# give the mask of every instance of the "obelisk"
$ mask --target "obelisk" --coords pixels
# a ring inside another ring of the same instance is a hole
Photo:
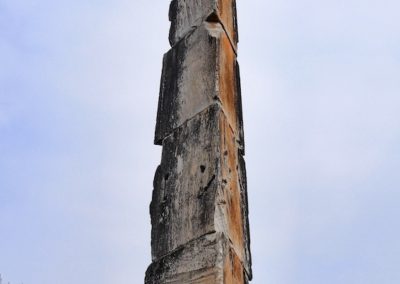
[[[172,48],[164,55],[154,144],[163,145],[161,163],[156,170],[152,200],[150,207],[152,230],[151,235],[152,263],[146,271],[145,284],[174,283],[178,284],[195,283],[247,283],[252,278],[249,231],[247,189],[245,162],[243,156],[245,151],[243,130],[241,92],[237,54],[238,33],[235,0],[173,0],[170,5],[169,17],[171,22],[169,38]]]

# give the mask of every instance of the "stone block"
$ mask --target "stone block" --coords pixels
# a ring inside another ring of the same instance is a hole
[[[224,233],[230,241],[232,247],[240,262],[244,263],[248,275],[252,275],[247,262],[249,257],[244,240],[248,239],[243,235],[246,230],[246,223],[242,216],[246,200],[242,200],[243,196],[239,178],[240,164],[235,136],[221,107],[217,102],[184,123],[163,140],[163,150],[161,163],[156,172],[154,183],[153,197],[150,209],[152,224],[152,250],[153,262],[181,246],[206,234],[217,232]]]
[[[170,7],[169,17],[171,24],[169,39],[172,46],[173,46],[181,40],[188,34],[201,25],[205,21],[216,22],[220,22],[223,26],[231,42],[234,49],[236,49],[238,38],[237,25],[236,2],[235,0],[172,0]]]
[[[216,265],[218,261],[218,254],[223,246],[223,238],[218,239],[216,233],[205,235],[185,245],[178,248],[169,254],[154,262],[148,269],[146,273],[145,283],[148,284],[175,283],[218,283],[217,281],[219,274]]]
[[[206,22],[171,49],[164,57],[155,136],[155,144],[161,145],[166,136],[170,135],[172,131],[197,114],[216,102],[221,105],[229,123],[233,130],[240,149],[244,151],[243,126],[241,111],[241,97],[239,72],[235,54],[231,48],[229,41],[220,23],[210,23]]]
[[[222,233],[212,233],[203,236],[184,245],[178,248],[169,254],[154,262],[147,270],[145,280],[145,284],[162,284],[166,283],[183,284],[213,284],[217,283],[236,284],[241,284],[246,283],[246,274],[239,259],[229,245],[229,241]]]

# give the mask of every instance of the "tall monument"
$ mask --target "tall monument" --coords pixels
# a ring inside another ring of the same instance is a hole
[[[235,0],[173,0],[170,5],[169,17],[171,22],[169,38],[172,47],[164,56],[154,144],[163,145],[161,163],[156,170],[152,200],[150,207],[152,230],[151,235],[152,263],[146,271],[145,284],[174,283],[178,284],[201,283],[220,284],[247,283],[252,279],[249,231],[246,174],[244,158],[244,142],[239,67],[236,59],[238,41]]]

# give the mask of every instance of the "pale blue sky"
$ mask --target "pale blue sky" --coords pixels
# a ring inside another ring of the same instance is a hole
[[[161,148],[152,145],[157,105],[162,56],[168,49],[168,0],[28,0],[0,0],[0,274],[13,284],[142,283],[146,267],[150,264],[150,222],[148,208],[151,197],[153,175],[160,158]],[[400,62],[400,2],[393,0],[346,1],[288,0],[238,0],[240,42],[239,49],[242,79],[250,206],[251,233],[255,284],[400,284]]]

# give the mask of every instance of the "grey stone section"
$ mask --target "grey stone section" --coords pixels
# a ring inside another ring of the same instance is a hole
[[[239,159],[239,179],[240,185],[241,203],[241,207],[244,237],[243,243],[244,243],[245,256],[244,263],[245,268],[248,273],[250,279],[252,279],[252,261],[250,247],[250,236],[249,213],[248,197],[247,188],[247,178],[245,161],[243,156],[239,153],[238,155]]]
[[[246,274],[243,274],[233,267],[241,264],[237,262],[237,257],[230,247],[228,239],[221,233],[212,233],[203,236],[186,244],[185,246],[181,246],[161,259],[152,263],[152,265],[146,270],[145,284],[161,284],[165,283],[186,284],[190,284],[241,283],[248,283],[249,280]]]
[[[214,219],[218,180],[220,148],[219,129],[218,106],[216,105],[186,123],[174,132],[163,141],[163,149],[161,163],[155,175],[153,197],[150,208],[152,223],[152,250],[153,260],[157,259],[187,242],[206,234],[215,231],[215,223]]]
[[[219,23],[203,23],[196,31],[190,34],[164,55],[156,128],[155,137],[155,144],[161,145],[164,138],[183,123],[214,103],[217,102],[221,104],[233,130],[237,133],[237,142],[244,153],[244,145],[243,124],[241,110],[241,99],[239,69],[234,53],[226,44],[227,40],[226,34]]]
[[[158,168],[155,175],[153,196],[150,209],[152,224],[152,257],[154,262],[181,246],[208,233],[217,232],[224,233],[229,239],[233,249],[245,268],[247,274],[251,279],[251,269],[249,263],[250,256],[248,248],[248,238],[242,234],[248,231],[248,222],[243,213],[247,213],[247,196],[243,194],[243,188],[240,183],[246,180],[240,176],[243,170],[238,157],[238,150],[234,134],[219,104],[216,103],[186,122],[163,140],[163,150],[161,164]]]
[[[173,283],[223,283],[217,279],[222,279],[222,267],[218,269],[218,264],[220,256],[220,252],[224,251],[227,245],[224,236],[213,233],[201,237],[185,245],[178,248],[163,258],[153,263],[148,269],[146,273],[145,283],[148,284]]]
[[[171,24],[169,39],[172,46],[181,40],[189,33],[198,27],[204,22],[220,22],[223,26],[231,42],[234,49],[236,49],[238,38],[236,8],[236,0],[172,0],[170,7],[169,17]]]

